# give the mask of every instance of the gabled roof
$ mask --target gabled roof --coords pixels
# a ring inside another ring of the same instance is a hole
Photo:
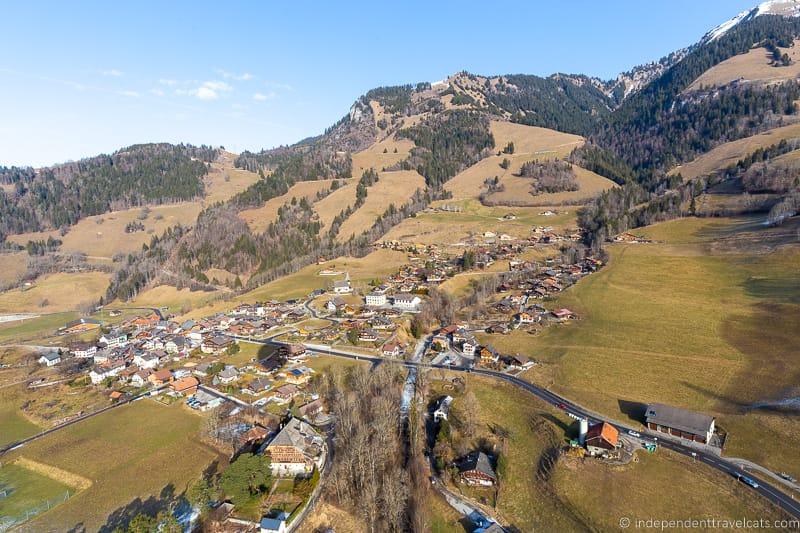
[[[649,405],[646,412],[646,418],[648,423],[652,422],[656,424],[688,432],[693,434],[704,435],[711,430],[711,425],[714,421],[714,417],[704,414],[662,404],[655,403]]]
[[[487,455],[483,452],[472,452],[464,458],[459,467],[461,472],[470,471],[475,470],[496,480],[496,474],[491,464]]]
[[[611,445],[616,446],[618,442],[619,432],[616,427],[603,421],[602,423],[596,424],[589,428],[586,435],[587,440],[600,437]]]
[[[318,448],[322,445],[323,439],[308,423],[296,418],[292,418],[280,431],[269,444],[268,448],[274,446],[291,446],[297,448],[305,453],[311,451],[314,447]]]

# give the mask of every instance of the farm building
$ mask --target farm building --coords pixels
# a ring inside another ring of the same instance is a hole
[[[587,451],[590,455],[603,455],[617,448],[619,441],[619,432],[615,426],[604,422],[591,426],[585,436],[585,444]]]
[[[310,475],[315,467],[322,467],[324,439],[308,424],[297,418],[292,418],[280,431],[267,446],[266,451],[270,456],[273,475],[278,476],[289,476]]]
[[[711,416],[661,404],[655,403],[649,405],[646,412],[646,425],[651,430],[660,432],[701,443],[710,443],[715,427],[715,418]]]
[[[41,364],[45,365],[49,367],[54,366],[61,362],[61,356],[58,352],[52,351],[54,352],[48,352],[41,355],[38,361]]]

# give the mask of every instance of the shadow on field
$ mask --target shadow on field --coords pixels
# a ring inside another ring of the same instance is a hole
[[[644,424],[647,407],[644,403],[625,400],[618,400],[618,405],[621,413],[627,416],[629,420]]]
[[[159,512],[170,509],[176,502],[180,505],[180,501],[184,500],[184,493],[176,494],[174,485],[170,483],[163,488],[158,497],[151,496],[144,500],[137,498],[126,505],[117,509],[110,514],[107,519],[106,524],[99,528],[99,533],[110,533],[119,528],[124,530],[133,518],[140,514],[145,514],[152,517],[157,515]]]

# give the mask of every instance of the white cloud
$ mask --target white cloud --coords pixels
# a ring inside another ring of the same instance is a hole
[[[101,72],[105,76],[119,77],[123,75],[124,74],[120,71],[116,69],[108,69]]]
[[[247,81],[253,79],[254,77],[253,75],[247,72],[241,73],[243,74],[238,74],[226,71],[218,68],[216,72],[226,79],[230,79],[238,81]]]
[[[163,79],[163,78],[158,80],[158,83],[162,85],[170,86],[174,86],[178,84],[178,81],[173,79]]]
[[[141,95],[138,92],[129,90],[123,90],[118,92],[119,95],[130,97],[137,97],[137,98]]]
[[[165,94],[164,90],[163,90],[159,88],[154,88],[149,91],[149,92],[154,95],[157,96],[164,96]]]
[[[190,92],[200,100],[216,100],[219,96],[217,92],[213,89],[205,86],[202,86]]]
[[[267,93],[256,92],[252,96],[254,100],[259,101],[264,101],[272,99],[276,97],[277,96],[275,92],[271,92]]]
[[[292,91],[293,87],[289,84],[271,81],[267,81],[263,83],[265,86],[277,89],[280,89],[288,91]]]
[[[225,82],[221,81],[205,81],[201,86],[215,91],[226,92],[232,90],[232,86]]]

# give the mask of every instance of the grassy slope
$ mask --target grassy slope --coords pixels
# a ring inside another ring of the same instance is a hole
[[[0,498],[0,517],[10,517],[19,520],[25,518],[25,513],[44,505],[49,501],[54,502],[62,500],[67,492],[71,493],[75,491],[68,485],[15,464],[7,464],[0,467],[0,487],[9,487],[12,491],[8,497]]]
[[[9,284],[17,281],[26,270],[28,260],[28,256],[26,252],[14,252],[12,253],[0,253],[0,285]]]
[[[734,164],[744,156],[751,153],[759,148],[764,148],[778,143],[782,140],[800,137],[800,122],[767,131],[757,135],[722,144],[705,153],[688,163],[679,166],[670,171],[671,174],[679,173],[686,179],[690,179],[722,169]]]
[[[83,273],[64,273],[50,274],[36,280],[33,287],[27,290],[15,289],[0,293],[0,312],[27,312],[34,313],[78,310],[84,304],[95,302],[104,294],[109,282],[109,275],[101,272],[87,272]]]
[[[687,88],[686,92],[697,90],[703,87],[719,87],[741,79],[749,81],[758,81],[766,83],[773,83],[796,78],[800,73],[800,48],[795,46],[791,48],[780,49],[782,53],[787,53],[792,61],[792,65],[776,67],[770,64],[772,60],[771,55],[764,47],[752,48],[749,52],[732,57],[718,64],[704,72]],[[796,39],[795,44],[799,43]]]
[[[297,183],[292,186],[286,194],[270,199],[261,207],[241,211],[239,215],[255,233],[261,233],[265,231],[271,222],[277,220],[279,208],[288,203],[294,198],[306,198],[309,202],[313,202],[317,193],[329,188],[333,180],[320,180],[316,181],[306,181]],[[340,180],[340,186],[346,183],[350,180]]]
[[[362,258],[338,258],[327,262],[322,265],[312,264],[294,273],[271,282],[227,301],[221,301],[195,309],[186,316],[197,318],[219,311],[232,308],[242,302],[251,302],[275,299],[281,300],[304,297],[316,289],[329,289],[336,278],[340,280],[341,276],[319,276],[319,270],[332,269],[343,272],[349,272],[354,286],[366,286],[369,281],[383,277],[395,271],[399,266],[407,261],[406,255],[400,252],[378,249]]]
[[[381,172],[378,182],[368,188],[368,195],[363,205],[344,221],[338,235],[339,240],[345,241],[354,235],[358,235],[370,227],[376,220],[378,216],[382,215],[392,203],[398,208],[404,204],[416,190],[425,188],[425,179],[415,171],[397,171],[393,172]]]
[[[550,226],[560,229],[575,228],[575,208],[551,208],[559,210],[556,216],[545,216],[540,214],[548,209],[544,207],[485,207],[476,200],[470,200],[438,202],[434,205],[457,205],[462,208],[462,212],[423,212],[414,217],[405,219],[386,233],[380,240],[385,241],[400,241],[423,244],[449,244],[461,241],[471,235],[482,235],[486,230],[499,234],[505,233],[517,238],[527,238],[530,234],[531,226]],[[518,218],[509,221],[501,219],[507,214],[513,214]]]
[[[81,475],[92,480],[92,486],[76,495],[66,503],[34,519],[29,525],[34,530],[65,530],[81,523],[90,531],[104,524],[111,514],[130,504],[129,509],[142,509],[142,501],[152,505],[165,494],[181,494],[192,481],[217,455],[196,441],[202,418],[179,404],[168,407],[146,400],[93,418],[30,444],[12,456],[18,455]]]
[[[796,242],[793,228],[769,231],[752,219],[718,220],[685,219],[656,225],[641,232],[666,244],[612,246],[610,265],[561,295],[556,304],[577,310],[581,320],[567,326],[549,328],[539,337],[518,337],[517,349],[547,363],[528,377],[541,381],[595,409],[622,418],[628,402],[663,402],[715,414],[720,426],[732,433],[725,453],[761,461],[773,468],[800,474],[800,457],[782,444],[800,436],[800,420],[773,412],[746,410],[755,401],[785,397],[800,380],[800,339],[791,332],[800,330],[800,285],[795,274],[800,255],[797,244],[775,249],[769,235],[783,233],[779,240]]]

